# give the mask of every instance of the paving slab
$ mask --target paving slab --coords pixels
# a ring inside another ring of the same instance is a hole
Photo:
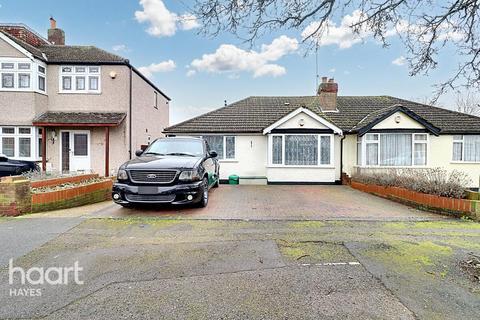
[[[181,206],[138,206],[132,209],[127,209],[117,205],[113,205],[92,215],[99,217],[152,217],[194,219],[233,219],[256,220],[373,220],[395,221],[400,220],[406,221],[441,219],[446,217],[437,214],[429,213],[419,210],[356,190],[347,186],[333,185],[240,185],[236,186],[222,185],[217,189],[213,189],[210,194],[209,206],[205,208],[197,208]]]

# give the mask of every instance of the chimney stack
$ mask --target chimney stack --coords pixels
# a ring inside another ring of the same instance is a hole
[[[63,30],[58,28],[57,27],[56,20],[52,17],[50,17],[50,28],[48,31],[48,41],[52,43],[54,45],[65,45],[65,34]]]
[[[328,79],[327,77],[322,77],[322,82],[319,86],[317,94],[319,98],[320,106],[323,111],[337,111],[337,103],[338,85],[333,78]]]

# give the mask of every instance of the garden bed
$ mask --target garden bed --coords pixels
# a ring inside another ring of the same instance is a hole
[[[2,178],[0,184],[0,215],[11,216],[16,216],[27,213],[38,212],[69,208],[109,200],[111,196],[112,184],[112,179],[106,178],[100,178],[95,174],[81,175],[34,181],[31,181],[21,176]]]
[[[480,201],[476,200],[462,199],[446,197],[423,193],[399,187],[384,186],[371,184],[367,184],[352,180],[351,185],[352,188],[402,203],[422,209],[437,212],[451,214],[458,216],[467,216],[480,221]]]

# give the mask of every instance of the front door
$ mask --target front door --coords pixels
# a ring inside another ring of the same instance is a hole
[[[61,166],[63,172],[82,171],[90,171],[90,131],[70,130],[68,131],[61,131],[61,148],[60,152]]]

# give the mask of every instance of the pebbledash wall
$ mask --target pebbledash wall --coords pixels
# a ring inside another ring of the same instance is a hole
[[[0,179],[0,216],[18,216],[23,214],[68,208],[99,202],[110,199],[112,184],[112,179],[107,179],[101,181],[84,185],[79,185],[72,188],[38,193],[32,193],[30,188],[35,187],[35,188],[51,186],[55,186],[66,183],[75,183],[87,181],[93,178],[98,178],[98,174],[89,174],[85,175],[32,182],[21,176],[5,177]]]

